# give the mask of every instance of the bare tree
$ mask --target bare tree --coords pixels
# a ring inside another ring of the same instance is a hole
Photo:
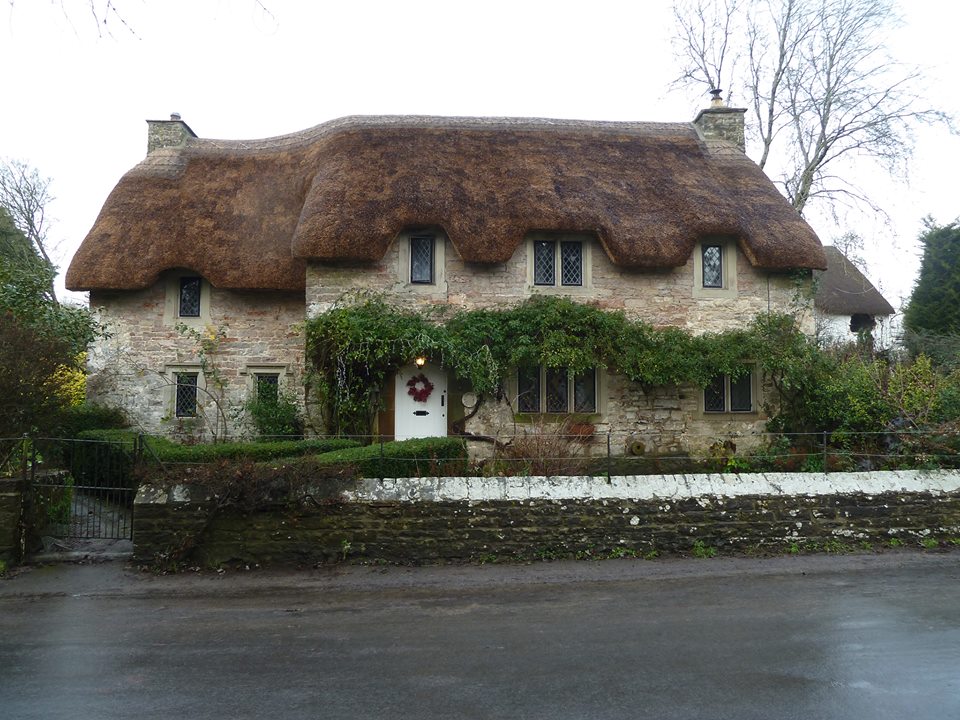
[[[47,233],[48,229],[46,208],[55,199],[50,190],[50,179],[42,177],[36,169],[19,160],[0,160],[0,205],[6,212],[15,227],[31,244],[40,258],[52,269],[56,267],[51,258]],[[48,298],[52,303],[57,303],[51,278]]]
[[[733,90],[744,87],[744,100],[729,91],[727,97],[732,104],[744,102],[755,121],[751,126],[751,139],[759,144],[758,164],[769,173],[799,213],[813,200],[872,204],[862,191],[843,176],[845,162],[856,156],[868,156],[892,172],[902,172],[912,150],[911,131],[918,123],[951,123],[948,115],[928,107],[918,95],[919,72],[893,60],[884,47],[885,32],[900,21],[891,0],[768,0],[746,3],[741,0],[684,0],[673,8],[677,25],[675,48],[682,67],[678,83]]]
[[[123,6],[131,4],[124,0],[49,0],[54,4],[59,4],[64,16],[72,23],[72,18],[77,14],[87,14],[93,21],[99,36],[112,35],[112,30],[116,28],[118,24],[125,31],[132,35],[137,36],[133,23],[128,21]],[[268,8],[263,0],[250,0],[252,7],[256,9],[266,17],[275,20],[274,15]],[[9,5],[14,9],[18,0],[8,0]]]
[[[847,260],[865,274],[869,271],[863,254],[864,240],[857,232],[849,231],[839,236],[832,238],[831,244],[847,258]]]

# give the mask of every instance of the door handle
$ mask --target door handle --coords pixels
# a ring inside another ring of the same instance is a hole
[[[416,416],[425,416],[429,414],[429,411],[423,410],[417,410],[412,413]]]

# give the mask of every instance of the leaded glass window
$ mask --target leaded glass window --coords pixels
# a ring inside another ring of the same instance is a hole
[[[181,277],[179,281],[179,298],[178,315],[181,317],[200,317],[201,303],[201,278],[192,276],[190,277]]]
[[[752,379],[750,373],[746,373],[738,377],[730,379],[730,408],[732,412],[748,412],[753,409],[752,402]]]
[[[722,250],[722,246],[718,245],[703,245],[702,251],[703,288],[723,288]]]
[[[704,411],[717,413],[734,412],[750,412],[754,411],[753,392],[753,373],[746,373],[735,378],[725,375],[716,375],[704,389]]]
[[[725,395],[725,376],[721,375],[716,375],[704,389],[704,408],[705,412],[725,412],[726,408]]]
[[[410,238],[410,258],[411,262],[410,275],[410,283],[433,284],[434,270],[434,235],[415,235]]]
[[[561,284],[565,286],[579,286],[583,284],[582,246],[580,242],[561,242],[560,248]]]
[[[592,413],[596,411],[596,372],[593,368],[585,372],[576,374],[573,381],[574,407],[574,412]]]
[[[569,412],[568,403],[568,384],[567,380],[568,374],[566,368],[548,368],[546,371],[546,398],[545,411],[548,413],[562,413]]]
[[[540,413],[540,369],[537,367],[518,370],[518,387],[517,410],[522,413]]]
[[[598,406],[596,369],[590,369],[581,373],[573,373],[567,368],[539,368],[519,369],[517,375],[517,411],[524,413],[596,413]]]
[[[556,242],[552,241],[534,241],[534,285],[547,285],[551,286],[556,284]]]
[[[198,383],[198,373],[176,373],[175,377],[176,381],[175,392],[175,413],[176,417],[196,417],[197,413]]]

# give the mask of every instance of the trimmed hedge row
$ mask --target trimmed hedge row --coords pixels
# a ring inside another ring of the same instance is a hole
[[[464,440],[454,437],[438,437],[386,442],[339,450],[306,459],[312,469],[322,473],[326,469],[337,471],[349,469],[356,475],[362,477],[410,477],[464,474],[467,462],[467,449]]]
[[[182,445],[152,437],[145,437],[144,459],[148,461],[154,458],[162,462],[175,463],[206,463],[221,460],[242,460],[263,461],[277,458],[324,454],[330,452],[359,447],[360,443],[354,440],[333,438],[300,440],[235,442],[199,445]]]
[[[268,475],[277,476],[403,477],[464,474],[467,467],[467,445],[460,438],[428,438],[378,443],[361,447],[356,440],[332,438],[294,441],[226,443],[202,445],[180,445],[163,438],[144,436],[143,460],[172,464],[208,465],[212,468],[219,461],[254,462]],[[97,430],[80,433],[81,437],[64,445],[64,454],[73,475],[80,485],[96,485],[104,487],[134,487],[138,481],[133,472],[137,433],[127,430]],[[283,466],[275,467],[277,459],[284,459]]]
[[[222,460],[243,460],[262,461],[276,458],[328,453],[332,451],[359,447],[360,443],[354,440],[334,438],[274,441],[253,441],[188,445],[181,445],[164,438],[144,435],[143,460],[173,463],[207,463]],[[93,430],[80,433],[77,439],[114,443],[125,451],[133,453],[138,433],[128,430]]]

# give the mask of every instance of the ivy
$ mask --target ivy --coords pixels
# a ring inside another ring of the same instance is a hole
[[[676,327],[658,328],[627,317],[623,312],[555,297],[536,296],[513,307],[464,310],[445,315],[442,310],[419,312],[397,308],[376,295],[358,294],[343,297],[331,310],[306,322],[307,349],[313,389],[317,392],[329,430],[339,434],[368,435],[386,380],[398,369],[423,354],[483,395],[495,392],[516,367],[567,367],[578,373],[593,367],[606,368],[646,387],[692,384],[704,387],[718,372],[737,377],[756,365],[787,388],[796,385],[812,346],[789,316],[761,315],[746,329],[698,336]]]
[[[340,435],[365,435],[369,433],[373,417],[379,407],[381,391],[390,375],[419,356],[425,356],[469,382],[479,392],[491,391],[497,383],[496,366],[488,349],[459,346],[442,325],[423,314],[389,305],[381,297],[362,294],[347,296],[324,314],[306,323],[307,352],[311,363],[311,386],[319,394],[328,429]]]

